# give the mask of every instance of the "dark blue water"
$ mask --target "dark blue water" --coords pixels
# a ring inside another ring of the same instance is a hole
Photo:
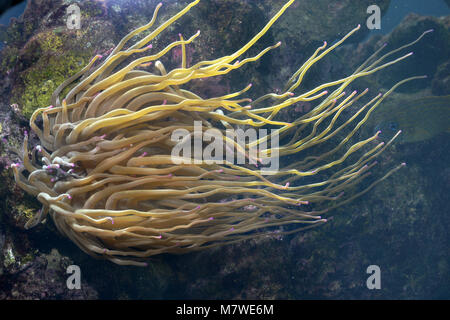
[[[0,25],[9,25],[11,17],[12,18],[18,18],[24,11],[26,6],[26,2],[23,2],[19,4],[7,10],[7,11],[0,15]],[[0,49],[2,49],[5,43],[1,42],[0,43]]]
[[[381,28],[380,30],[373,30],[371,34],[379,33],[383,34],[387,34],[391,32],[402,20],[406,16],[411,13],[414,13],[422,15],[427,15],[440,17],[441,16],[445,16],[450,14],[450,9],[444,0],[392,0],[386,14],[382,17]]]
[[[0,16],[0,24],[4,25],[8,25],[11,18],[13,17],[18,18],[24,11],[26,6],[26,2],[23,2],[9,9],[4,13]]]

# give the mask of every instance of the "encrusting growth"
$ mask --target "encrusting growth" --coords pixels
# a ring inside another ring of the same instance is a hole
[[[130,46],[130,40],[153,26],[161,5],[157,6],[150,22],[126,35],[107,57],[95,56],[86,67],[60,85],[52,95],[52,106],[36,110],[30,119],[30,126],[40,139],[40,145],[30,150],[25,136],[22,164],[12,165],[17,184],[40,201],[44,207],[26,226],[33,227],[50,214],[59,230],[90,255],[105,258],[119,264],[146,265],[144,258],[161,253],[183,253],[265,235],[285,225],[282,235],[324,223],[323,214],[358,197],[400,168],[402,163],[358,192],[345,192],[365,179],[376,164],[374,160],[398,135],[386,143],[374,143],[378,134],[348,146],[349,141],[386,96],[400,84],[418,77],[403,80],[386,93],[374,96],[346,120],[341,119],[344,110],[357,103],[369,91],[345,93],[345,88],[358,78],[364,77],[407,58],[411,52],[385,63],[389,57],[421,39],[378,57],[382,47],[370,57],[352,74],[300,94],[293,93],[300,85],[308,69],[358,30],[359,26],[329,48],[325,41],[288,81],[282,93],[265,95],[255,100],[238,97],[250,89],[251,85],[238,92],[219,97],[203,98],[180,87],[192,80],[225,74],[259,58],[281,43],[266,48],[254,57],[241,57],[261,37],[295,0],[288,1],[260,32],[235,53],[210,61],[202,61],[190,67],[186,63],[186,46],[199,36],[200,31],[186,40],[182,37],[158,52],[148,43],[197,4],[197,0]],[[278,147],[267,148],[268,136],[246,143],[243,151],[234,141],[226,140],[226,149],[244,153],[247,148],[256,147],[261,151],[255,159],[247,154],[250,164],[238,165],[228,161],[213,163],[202,161],[175,163],[171,153],[175,144],[171,137],[176,130],[183,130],[194,137],[194,122],[200,122],[202,130],[215,129],[224,135],[228,128],[271,128],[283,143]],[[263,162],[276,153],[280,158],[324,145],[343,131],[347,132],[334,147],[315,156],[309,156],[271,172],[264,171]],[[291,123],[276,119],[280,111],[297,103],[307,101],[316,103],[315,107]],[[182,66],[167,72],[159,59],[178,45],[182,50]],[[150,62],[155,67],[155,73],[135,69]],[[358,151],[362,154],[355,159],[351,156]],[[62,99],[64,89],[69,92]],[[42,126],[36,123],[42,117]]]

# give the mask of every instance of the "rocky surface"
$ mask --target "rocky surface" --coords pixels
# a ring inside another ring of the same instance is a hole
[[[75,31],[65,28],[65,11],[70,1],[32,0],[22,18],[0,31],[0,40],[7,43],[1,53],[0,84],[0,299],[120,299],[203,298],[213,299],[392,298],[449,298],[449,203],[450,172],[447,166],[450,162],[448,133],[421,143],[394,145],[379,158],[381,171],[406,160],[407,166],[358,200],[330,214],[327,225],[306,232],[283,237],[276,236],[248,241],[211,250],[179,256],[162,255],[151,259],[147,268],[124,267],[93,259],[57,233],[51,220],[30,230],[24,230],[24,224],[39,208],[37,201],[23,193],[14,183],[9,165],[17,161],[14,151],[20,149],[24,131],[28,131],[27,118],[36,107],[46,106],[52,92],[61,81],[81,68],[93,55],[106,52],[130,30],[147,22],[157,1],[78,1],[82,14],[82,29]],[[243,70],[207,83],[193,83],[192,88],[204,95],[216,95],[239,89],[252,81],[254,96],[276,90],[324,39],[331,43],[365,20],[367,2],[345,1],[314,1],[314,7],[308,1],[298,1],[250,53],[282,40],[283,45],[260,61],[249,65]],[[436,29],[412,49],[416,54],[408,61],[355,84],[356,89],[370,87],[372,93],[386,90],[397,81],[410,75],[427,74],[428,79],[402,87],[403,93],[421,91],[439,95],[449,94],[449,18],[433,18],[410,14],[395,31],[384,37],[376,36],[363,43],[357,42],[369,32],[364,28],[343,47],[315,67],[306,82],[312,84],[351,73],[368,55],[385,42],[394,48],[411,41],[427,29]],[[233,52],[254,34],[285,1],[215,1],[204,1],[157,39],[154,45],[159,47],[175,40],[180,31],[186,38],[201,28],[202,34],[188,50],[189,63]],[[82,290],[68,290],[66,269],[69,264],[79,265],[82,271]],[[379,265],[382,273],[382,290],[367,290],[367,267],[373,264]],[[162,7],[159,21],[165,20],[189,1],[178,1]],[[175,50],[163,62],[169,66],[180,63],[180,53]],[[293,108],[283,116],[291,119],[307,105]],[[390,1],[377,1],[384,12]]]

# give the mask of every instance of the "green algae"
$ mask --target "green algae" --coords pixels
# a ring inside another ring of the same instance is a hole
[[[374,131],[381,130],[383,135],[389,138],[395,134],[398,130],[402,130],[402,134],[399,143],[406,143],[424,141],[430,139],[443,132],[450,132],[450,96],[433,96],[417,98],[408,95],[404,97],[402,96],[387,101],[376,110],[369,120],[368,125],[374,127]]]
[[[87,63],[90,56],[90,52],[80,52],[68,49],[66,44],[69,40],[66,34],[59,36],[52,32],[49,32],[37,35],[35,40],[38,45],[30,45],[30,50],[35,50],[31,55],[32,61],[38,56],[37,61],[33,63],[31,67],[22,72],[19,77],[23,85],[13,88],[11,102],[17,103],[21,107],[23,115],[28,118],[36,109],[50,105],[51,95],[55,90],[63,81],[83,68]]]
[[[28,219],[32,219],[34,215],[35,211],[35,209],[27,206],[24,204],[20,204],[15,207],[19,214],[24,216]]]

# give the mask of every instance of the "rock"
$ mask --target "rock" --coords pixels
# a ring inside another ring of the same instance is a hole
[[[49,255],[42,255],[35,258],[25,266],[13,274],[6,274],[0,275],[0,283],[2,283],[0,294],[0,299],[29,300],[62,300],[82,300],[97,299],[99,294],[89,285],[82,283],[80,290],[75,289],[71,290],[67,288],[66,281],[68,276],[66,273],[66,267],[72,262],[66,257],[62,257],[55,248]]]

